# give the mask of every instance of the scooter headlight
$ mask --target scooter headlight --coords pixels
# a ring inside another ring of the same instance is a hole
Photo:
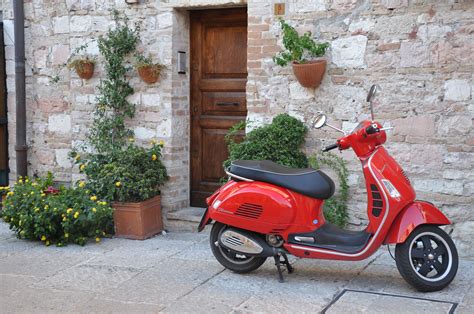
[[[400,197],[401,196],[399,192],[393,185],[390,181],[386,179],[381,179],[382,183],[389,194],[392,198],[399,199]]]

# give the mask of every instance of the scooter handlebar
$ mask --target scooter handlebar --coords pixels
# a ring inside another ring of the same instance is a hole
[[[323,152],[327,152],[334,149],[339,147],[338,143],[337,143],[330,145],[325,147],[325,148],[322,149]]]

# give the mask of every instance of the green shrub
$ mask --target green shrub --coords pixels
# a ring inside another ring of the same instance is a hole
[[[342,158],[332,153],[320,153],[309,158],[309,163],[312,168],[319,169],[323,166],[326,166],[333,170],[337,175],[339,183],[339,188],[338,193],[331,198],[325,201],[324,210],[325,218],[330,222],[338,225],[343,228],[347,223],[348,216],[347,212],[348,190],[349,189],[348,182],[348,172],[345,160]]]
[[[307,129],[303,123],[297,119],[287,114],[280,114],[273,119],[272,123],[257,128],[249,132],[241,142],[236,141],[237,136],[245,127],[245,122],[239,123],[230,130],[226,137],[229,153],[229,159],[224,162],[224,166],[228,167],[233,160],[270,160],[283,165],[295,168],[303,168],[308,166],[308,161],[306,155],[299,149],[304,142],[304,139]]]
[[[3,212],[3,219],[10,225],[10,229],[14,231],[20,239],[41,240],[47,245],[54,244],[61,246],[71,243],[83,245],[93,237],[98,243],[101,237],[113,234],[112,208],[105,202],[99,200],[85,188],[67,188],[62,186],[57,190],[52,188],[52,175],[32,181],[20,178],[13,188],[8,192]]]
[[[107,201],[119,201],[123,202],[142,201],[146,200],[160,194],[160,187],[165,183],[168,178],[166,169],[161,160],[161,150],[164,144],[157,144],[153,142],[150,149],[139,147],[134,144],[130,144],[122,150],[113,151],[106,154],[92,154],[83,158],[75,152],[71,154],[75,161],[79,166],[80,172],[87,174],[87,181],[79,183],[95,193]]]

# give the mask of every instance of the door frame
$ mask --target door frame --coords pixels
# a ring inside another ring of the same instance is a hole
[[[193,87],[199,78],[197,78],[194,70],[196,65],[193,63],[195,55],[195,52],[197,48],[195,43],[197,40],[192,38],[193,16],[194,12],[198,11],[203,13],[208,12],[213,16],[213,12],[222,11],[230,11],[238,9],[244,9],[248,17],[248,10],[247,6],[232,6],[230,7],[212,7],[204,9],[194,10],[189,10],[189,21],[190,29],[189,48],[190,52],[189,57],[190,70],[189,85],[189,130],[189,181],[188,185],[189,189],[189,204],[193,203],[193,196],[192,198],[193,190],[193,150],[195,147],[193,143],[193,128],[194,124],[193,119],[193,115],[195,111],[194,101],[197,95]],[[246,25],[247,29],[247,37],[248,35],[248,20]],[[197,41],[203,41],[199,34],[199,38]],[[202,107],[202,103],[200,98],[199,102]],[[247,55],[245,60],[248,60]],[[248,115],[248,109],[246,115]]]

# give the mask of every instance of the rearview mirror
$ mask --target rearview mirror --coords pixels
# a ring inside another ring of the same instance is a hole
[[[366,102],[367,100],[367,102],[371,102],[371,101],[375,96],[377,92],[378,88],[378,86],[376,85],[372,85],[367,96]]]
[[[318,113],[313,121],[313,127],[317,129],[321,128],[322,127],[326,124],[327,116],[323,113]]]

